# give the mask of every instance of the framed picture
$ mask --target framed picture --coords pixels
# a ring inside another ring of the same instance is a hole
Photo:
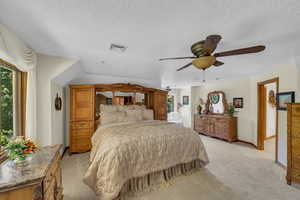
[[[181,104],[185,105],[189,105],[189,96],[183,96],[183,102],[182,100],[183,103]]]
[[[294,103],[295,101],[295,92],[283,92],[281,93],[277,93],[276,98],[277,106],[277,110],[287,110],[287,104],[285,103]]]
[[[233,98],[233,106],[236,108],[243,108],[243,98],[239,97],[240,98]]]

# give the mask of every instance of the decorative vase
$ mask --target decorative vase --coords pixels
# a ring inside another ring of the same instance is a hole
[[[18,158],[14,160],[11,162],[13,167],[16,168],[23,168],[29,165],[29,161],[28,161],[27,157],[23,160],[18,159]]]

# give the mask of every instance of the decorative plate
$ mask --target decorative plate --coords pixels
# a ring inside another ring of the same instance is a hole
[[[62,101],[61,97],[58,96],[58,92],[57,95],[55,99],[55,109],[59,111],[60,109],[61,111],[62,105]]]
[[[213,104],[217,104],[218,103],[220,98],[219,94],[212,94],[210,95],[210,99],[212,103]]]

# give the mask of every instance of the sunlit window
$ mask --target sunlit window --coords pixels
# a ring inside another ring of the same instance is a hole
[[[4,67],[0,65],[0,134],[7,135],[11,135],[15,134],[14,129],[14,85],[15,87],[14,80],[14,71]]]

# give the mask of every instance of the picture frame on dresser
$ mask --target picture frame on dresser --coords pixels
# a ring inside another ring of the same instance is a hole
[[[276,96],[276,104],[277,110],[282,110],[286,111],[287,109],[287,103],[294,103],[295,101],[295,92],[293,91],[289,91],[291,92],[285,92],[277,93]]]

